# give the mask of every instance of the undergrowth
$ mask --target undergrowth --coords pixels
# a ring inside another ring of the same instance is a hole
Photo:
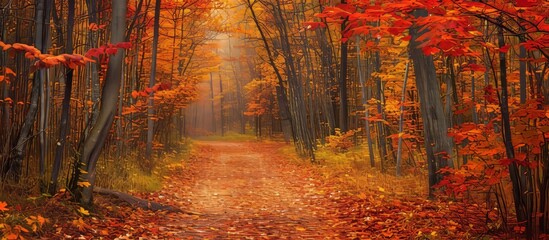
[[[179,145],[168,152],[164,152],[156,156],[153,161],[154,165],[149,169],[145,169],[139,162],[139,156],[132,154],[119,159],[112,159],[104,161],[98,168],[97,186],[108,188],[124,192],[153,192],[161,189],[163,181],[169,170],[182,165],[182,159],[188,157],[191,147],[191,140],[184,140],[179,143]]]
[[[315,151],[315,158],[319,164],[317,166],[322,175],[327,179],[335,180],[341,184],[349,194],[360,194],[366,192],[381,192],[386,195],[403,196],[417,196],[426,197],[428,192],[425,173],[415,174],[409,174],[401,177],[397,177],[389,173],[382,173],[379,168],[370,166],[369,157],[365,148],[353,146],[348,148],[344,151],[334,151],[331,145],[321,146]],[[281,149],[283,154],[290,157],[295,163],[302,164],[306,161],[297,155],[293,147],[288,146]],[[376,167],[380,164],[379,159],[376,159]]]

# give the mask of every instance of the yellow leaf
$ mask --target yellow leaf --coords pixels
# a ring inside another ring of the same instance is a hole
[[[363,193],[358,194],[357,196],[358,198],[363,200],[367,198],[367,195],[366,194],[362,192]]]
[[[80,212],[82,214],[87,216],[88,214],[89,216],[89,211],[85,209],[82,207],[81,206],[78,210],[78,212]]]
[[[90,183],[86,181],[87,182],[77,182],[77,184],[78,186],[83,188],[86,187],[90,187],[91,185]]]
[[[378,187],[378,190],[382,192],[385,192],[385,189],[381,187]]]
[[[297,231],[306,231],[306,229],[304,227],[298,226],[295,228]]]

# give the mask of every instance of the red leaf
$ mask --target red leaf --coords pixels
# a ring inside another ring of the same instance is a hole
[[[500,46],[499,51],[503,53],[507,53],[509,50],[511,46],[512,45],[506,45],[501,47]]]
[[[537,0],[517,0],[516,2],[516,6],[519,7],[533,7],[538,5],[539,3],[539,1]]]
[[[116,48],[108,48],[105,50],[105,54],[106,53],[110,55],[113,55],[117,53],[118,49]]]
[[[118,43],[114,46],[118,48],[129,49],[133,46],[132,45],[130,42],[120,42],[122,43]]]
[[[426,46],[427,47],[423,47],[422,50],[425,55],[428,56],[438,53],[441,50],[439,49],[434,47]]]

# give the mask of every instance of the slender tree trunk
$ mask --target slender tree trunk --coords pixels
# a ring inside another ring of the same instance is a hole
[[[515,154],[512,139],[508,102],[507,67],[506,53],[499,51],[500,83],[501,91],[500,106],[503,138],[506,151],[506,155],[508,159],[515,159]],[[517,222],[522,223],[526,223],[527,234],[532,233],[531,225],[530,221],[532,218],[527,208],[527,200],[531,199],[528,197],[529,193],[524,191],[526,191],[526,185],[523,179],[522,174],[517,163],[513,161],[508,167],[512,185],[513,187],[513,193]],[[505,40],[503,28],[498,25],[498,43],[499,47],[505,46]],[[503,24],[501,16],[498,23]]]
[[[151,70],[149,82],[149,88],[153,88],[156,83],[157,56],[160,22],[159,24],[160,14],[161,0],[156,0],[155,6],[154,25],[153,35],[152,52],[152,57]],[[149,96],[148,106],[147,129],[147,135],[146,152],[145,156],[147,161],[151,162],[152,149],[154,134],[154,129],[155,123],[152,117],[155,115],[154,104],[154,92],[151,92]]]
[[[47,153],[49,142],[46,136],[46,130],[48,122],[48,118],[49,112],[48,103],[49,95],[48,97],[49,89],[48,69],[42,69],[39,71],[40,79],[40,88],[39,92],[40,98],[39,131],[38,133],[39,137],[40,150],[39,161],[39,165],[41,184],[41,188],[42,192],[46,192],[44,181],[45,183],[45,169]],[[42,25],[42,32],[41,36],[36,36],[42,38],[42,42],[40,48],[41,52],[45,53],[49,49],[50,37],[50,24],[51,10],[53,7],[53,0],[47,0],[44,4],[44,12]]]
[[[117,53],[110,57],[101,99],[101,107],[98,118],[84,142],[81,152],[80,159],[76,162],[70,186],[74,193],[76,200],[86,207],[91,207],[93,200],[93,188],[95,183],[96,171],[96,164],[113,121],[122,79],[122,69],[124,54],[124,49],[118,49]],[[117,0],[112,2],[112,19],[111,42],[114,44],[123,42],[126,28],[126,16],[127,0]],[[89,183],[89,185],[82,183]]]
[[[70,128],[69,124],[70,108],[70,102],[72,93],[73,75],[73,69],[67,68],[65,72],[66,74],[66,80],[62,105],[60,126],[59,137],[56,143],[55,157],[48,191],[50,195],[54,195],[57,190],[58,178],[63,160],[67,134]],[[73,43],[72,39],[74,26],[75,8],[75,0],[68,0],[67,35],[67,40],[65,48],[65,52],[68,54],[73,54]]]
[[[362,104],[364,108],[365,120],[364,122],[365,126],[365,131],[367,136],[368,146],[368,153],[371,167],[375,167],[375,157],[373,149],[372,139],[370,131],[370,124],[368,118],[369,118],[368,109],[367,97],[366,86],[364,76],[362,69],[361,53],[360,48],[359,36],[357,36],[356,39],[357,66],[357,70],[359,75],[359,79],[361,87],[361,98]]]
[[[339,123],[340,131],[343,133],[348,131],[348,106],[347,85],[348,49],[348,42],[344,37],[347,19],[345,19],[341,25],[341,30],[342,41],[340,47],[340,58],[341,62],[339,76],[339,98],[340,102],[339,115]],[[346,0],[341,0],[341,4],[347,4]]]
[[[210,94],[211,112],[211,127],[212,133],[216,134],[216,129],[215,112],[215,99],[213,85],[213,74],[214,73],[210,72]]]
[[[4,173],[11,177],[18,182],[21,174],[22,163],[24,158],[26,145],[31,138],[29,135],[36,119],[39,108],[39,102],[41,90],[43,86],[46,73],[46,69],[41,69],[37,72],[35,72],[31,94],[30,105],[28,110],[12,153],[9,160],[5,162],[5,166],[3,166]],[[35,17],[36,21],[35,38],[35,47],[44,52],[46,52],[45,40],[47,31],[45,29],[46,23],[49,23],[48,12],[51,8],[52,2],[51,0],[38,0],[36,3],[36,12]],[[42,180],[45,172],[45,152],[41,152],[40,154],[39,167]],[[46,140],[42,139],[41,144]]]
[[[101,63],[98,60],[97,63],[90,63],[88,68],[89,72],[89,82],[91,86],[91,100],[93,103],[91,107],[91,115],[87,124],[87,129],[84,134],[88,133],[90,127],[94,125],[99,113],[100,92],[99,69]],[[99,25],[98,6],[97,0],[86,0],[88,11],[89,18],[88,20],[89,24],[95,23]],[[97,31],[90,30],[88,33],[88,48],[98,48],[98,39],[99,37]]]
[[[403,124],[404,122],[404,104],[406,100],[406,88],[408,80],[409,66],[409,62],[407,62],[406,65],[403,84],[402,87],[402,94],[399,118],[399,125],[397,154],[396,169],[396,176],[401,176],[402,154],[402,145],[403,143],[402,134],[404,134]]]
[[[380,121],[376,123],[377,127],[378,143],[378,147],[380,158],[380,167],[382,172],[385,172],[386,168],[385,163],[388,157],[387,151],[387,147],[386,130],[385,125]],[[376,92],[378,98],[377,105],[377,111],[382,120],[385,120],[385,114],[383,109],[383,105],[385,100],[383,83],[380,77],[376,77]],[[375,71],[379,73],[381,70],[381,62],[379,50],[374,53],[374,63]]]
[[[219,82],[220,100],[220,124],[221,136],[224,136],[224,103],[223,88],[223,84],[221,76],[221,72],[220,71],[219,73]],[[221,71],[221,69],[219,70]]]

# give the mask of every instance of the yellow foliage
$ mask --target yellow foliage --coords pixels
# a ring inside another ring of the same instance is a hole
[[[337,153],[345,152],[347,151],[354,146],[354,143],[352,137],[354,136],[355,132],[354,130],[351,130],[345,133],[341,133],[337,128],[335,134],[336,135],[331,135],[327,137],[326,138],[327,146],[332,152]]]

